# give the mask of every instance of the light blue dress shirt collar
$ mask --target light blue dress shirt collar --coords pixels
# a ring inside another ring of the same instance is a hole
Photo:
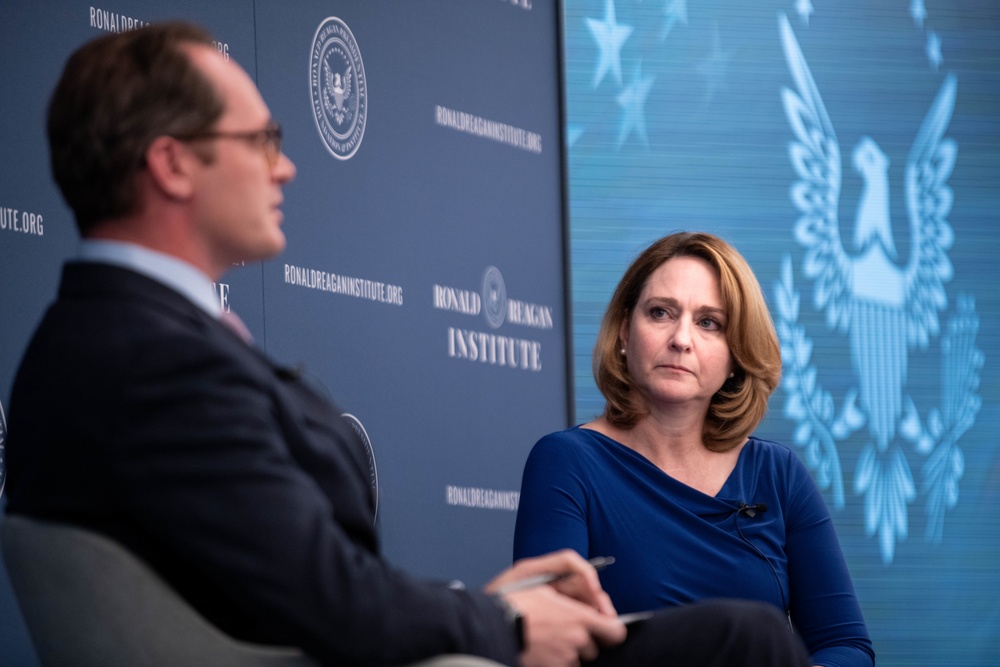
[[[79,255],[82,260],[120,266],[142,274],[167,286],[180,293],[211,316],[217,319],[221,317],[221,308],[211,280],[203,273],[192,265],[175,257],[128,242],[89,239],[82,242]]]

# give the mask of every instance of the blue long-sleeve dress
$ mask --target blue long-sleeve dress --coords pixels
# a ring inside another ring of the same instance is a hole
[[[700,599],[722,597],[763,600],[785,610],[811,653],[814,664],[835,667],[869,667],[874,664],[874,652],[828,510],[812,478],[794,453],[780,444],[751,437],[739,455],[737,465],[716,497],[709,496],[670,477],[639,453],[596,431],[577,427],[545,436],[534,447],[525,466],[515,533],[514,558],[521,558],[569,547],[586,557],[615,556],[615,563],[601,573],[601,581],[620,613],[674,606]],[[757,509],[740,511],[741,503]]]

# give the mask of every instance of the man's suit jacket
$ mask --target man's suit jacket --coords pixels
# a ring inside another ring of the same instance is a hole
[[[289,370],[280,368],[172,289],[128,269],[93,263],[70,263],[65,266],[58,301],[49,309],[31,341],[16,378],[10,402],[8,458],[8,512],[81,525],[104,532],[150,563],[209,619],[235,636],[250,640],[300,646],[324,662],[340,664],[399,664],[442,653],[474,653],[510,664],[517,660],[516,637],[501,609],[486,595],[417,580],[390,566],[379,556],[372,497],[360,442],[335,406]]]

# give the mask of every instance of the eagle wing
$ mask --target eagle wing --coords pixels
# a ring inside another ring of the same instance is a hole
[[[328,90],[332,90],[334,86],[334,73],[327,62],[324,61],[323,66],[326,86],[324,87]]]
[[[344,74],[344,90],[343,99],[346,100],[351,97],[353,70],[352,66],[348,66],[348,67]]]
[[[947,220],[953,201],[953,193],[947,182],[955,164],[957,147],[954,141],[943,136],[951,118],[955,102],[957,82],[955,74],[948,74],[920,129],[909,154],[906,167],[906,199],[911,230],[912,248],[905,275],[906,301],[908,305],[907,338],[909,344],[926,347],[931,336],[940,332],[938,312],[946,307],[947,301],[944,285],[953,276],[953,268],[947,253],[953,242],[953,231]]]
[[[814,300],[817,307],[826,310],[827,324],[845,333],[849,329],[851,308],[851,260],[843,249],[838,222],[838,203],[841,185],[841,160],[838,142],[823,101],[786,16],[781,14],[779,20],[782,42],[789,68],[797,89],[782,88],[782,101],[795,138],[789,144],[789,156],[799,179],[791,188],[790,197],[801,214],[795,226],[795,237],[806,250],[803,266],[807,276],[814,279]]]

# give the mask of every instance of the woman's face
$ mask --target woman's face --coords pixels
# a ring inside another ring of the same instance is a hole
[[[706,413],[712,397],[722,386],[734,368],[726,335],[727,320],[716,270],[706,261],[698,257],[679,256],[667,260],[648,277],[629,320],[623,323],[619,334],[626,352],[628,371],[652,410],[677,406],[702,406]]]

